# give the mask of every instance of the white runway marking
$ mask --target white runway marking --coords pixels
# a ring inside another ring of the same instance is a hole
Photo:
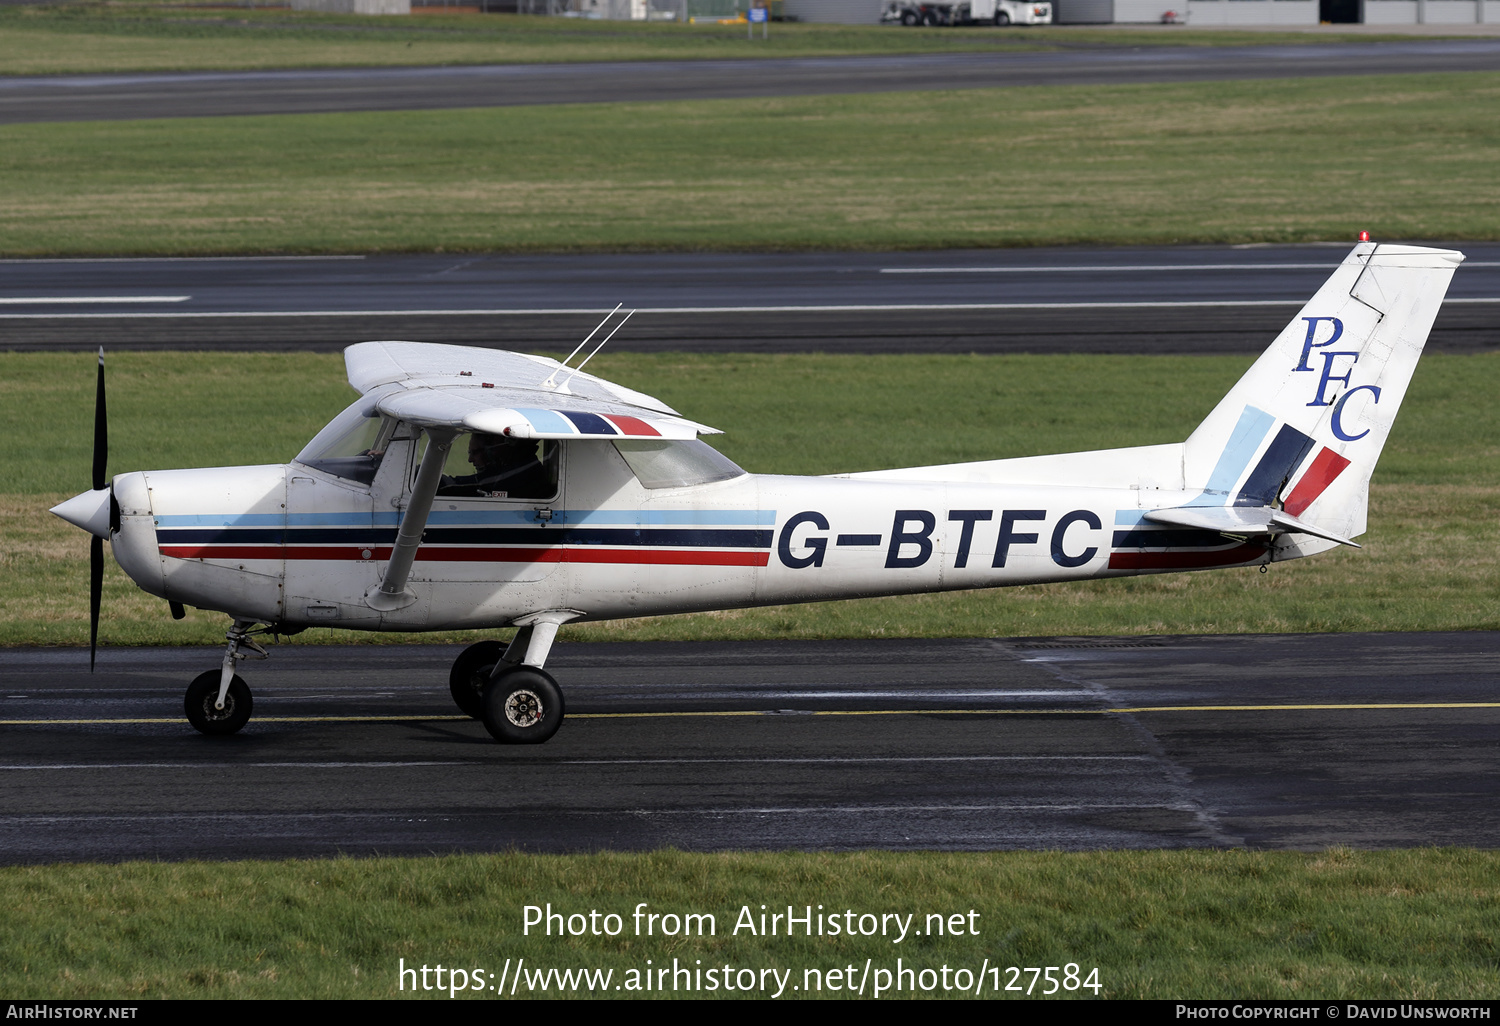
[[[1087,265],[936,267],[880,268],[881,274],[994,274],[1017,273],[1093,273],[1233,270],[1304,270],[1309,269],[1330,270],[1338,266],[1337,262],[1325,263],[1296,263],[1165,265]]]
[[[1302,299],[1132,302],[982,303],[759,306],[639,307],[636,313],[657,315],[696,314],[838,313],[1045,310],[1230,308],[1265,307],[1301,307],[1307,300]],[[179,311],[155,313],[45,314],[0,314],[0,320],[45,319],[131,319],[148,318],[171,319],[276,318],[502,316],[596,316],[610,312],[608,308],[537,308],[523,309],[467,308],[455,309],[315,310],[311,311]],[[1462,304],[1500,303],[1500,297],[1448,298],[1443,301],[1447,305]]]
[[[1282,300],[1151,302],[1024,303],[904,304],[763,306],[725,306],[638,308],[636,313],[657,315],[692,314],[818,313],[1039,310],[1044,309],[1241,307],[1254,306],[1300,306],[1306,299]],[[527,309],[460,308],[442,309],[326,310],[298,311],[176,311],[168,313],[52,314],[0,314],[0,319],[52,319],[63,316],[73,319],[169,318],[174,319],[376,317],[399,316],[443,317],[448,316],[594,316],[610,312],[607,308],[533,308]]]
[[[365,255],[322,255],[248,256],[223,256],[95,257],[51,258],[0,258],[0,264],[18,264],[127,263],[192,262],[279,262],[302,261],[359,261],[367,259]]]
[[[178,303],[187,301],[193,297],[185,295],[181,296],[119,296],[27,297],[0,297],[0,305],[83,305],[87,304],[100,305],[162,303]]]
[[[942,267],[881,268],[881,274],[996,274],[1019,273],[1088,273],[1256,270],[1330,270],[1339,266],[1338,262],[1325,263],[1303,263],[1130,265],[1083,265]],[[1466,268],[1487,268],[1500,267],[1500,262],[1490,261],[1465,262],[1462,266]]]

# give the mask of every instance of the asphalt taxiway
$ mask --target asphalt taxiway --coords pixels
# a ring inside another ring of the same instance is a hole
[[[1082,247],[870,253],[566,255],[429,254],[364,256],[17,260],[0,261],[0,349],[138,348],[336,350],[358,341],[395,338],[529,350],[569,350],[620,302],[637,313],[609,343],[613,350],[728,352],[989,352],[1253,353],[1261,351],[1323,282],[1353,242],[1296,246]],[[1474,352],[1500,346],[1500,244],[1435,242],[1466,252],[1429,340],[1431,351]]]
[[[1005,52],[808,58],[470,66],[28,76],[0,77],[0,123],[490,107],[544,104],[683,100],[1081,84],[1098,85],[1500,70],[1500,39],[1470,38],[1223,47],[1073,46],[1059,52]]]
[[[1491,814],[1500,763],[1500,701],[1495,670],[1500,634],[1465,633],[1136,638],[558,645],[549,665],[568,693],[568,721],[545,747],[503,747],[451,707],[445,688],[453,647],[283,647],[245,673],[255,691],[256,717],[234,738],[201,738],[181,718],[182,687],[218,656],[208,649],[106,650],[94,677],[79,650],[0,650],[0,863],[87,860],[273,857],[519,850],[930,849],[1205,847],[1290,848],[1500,844],[1500,822]]]

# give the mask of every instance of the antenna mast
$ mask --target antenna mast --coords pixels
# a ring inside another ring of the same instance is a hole
[[[551,388],[559,387],[555,380],[558,371],[566,367],[569,361],[581,351],[598,332],[619,310],[624,304],[620,303],[612,310],[605,317],[573,351],[564,360],[558,368],[554,370],[544,382],[542,387]],[[605,341],[609,341],[607,337]]]
[[[566,386],[573,376],[582,370],[583,366],[596,355],[603,348],[634,314],[636,310],[632,309],[625,316],[584,360],[572,371],[569,376],[555,387],[561,388]],[[620,308],[617,306],[616,311]]]

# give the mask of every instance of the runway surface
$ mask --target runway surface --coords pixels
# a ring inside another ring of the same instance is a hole
[[[568,721],[545,747],[503,747],[451,708],[445,681],[456,647],[283,647],[248,670],[257,715],[239,736],[205,739],[181,720],[181,689],[219,656],[209,649],[106,650],[92,679],[81,650],[0,650],[0,862],[408,854],[457,851],[647,849],[1071,849],[1228,846],[1287,848],[1500,844],[1500,821],[1491,814],[1500,759],[1500,703],[1495,670],[1500,634],[1467,633],[1221,637],[558,645],[549,664],[569,698]]]
[[[334,350],[361,340],[398,338],[532,350],[570,350],[618,302],[639,311],[609,344],[614,350],[728,352],[1259,352],[1315,292],[1352,243],[1301,246],[1084,248],[877,253],[506,256],[490,254],[315,257],[34,260],[0,260],[0,349],[183,348]],[[1500,346],[1500,244],[1436,242],[1466,252],[1429,343],[1432,350],[1472,352]]]
[[[1500,39],[1436,39],[1370,43],[1318,43],[1232,47],[1121,47],[1041,52],[731,60],[220,72],[0,77],[0,123],[454,108],[569,103],[679,100],[1077,84],[1095,85],[1484,70],[1500,70]]]

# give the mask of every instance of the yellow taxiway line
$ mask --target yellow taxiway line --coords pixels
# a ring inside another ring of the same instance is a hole
[[[575,719],[789,716],[976,715],[1092,715],[1188,712],[1342,711],[1491,709],[1500,707],[1500,702],[1436,702],[1432,703],[1382,703],[1162,706],[1114,707],[1091,709],[887,709],[865,710],[743,710],[581,713],[567,717]],[[471,721],[471,717],[460,715],[395,715],[379,716],[356,715],[352,716],[304,716],[254,717],[255,723],[357,723]],[[0,720],[0,726],[100,725],[117,724],[181,724],[184,717],[161,717],[157,718],[23,719]]]

